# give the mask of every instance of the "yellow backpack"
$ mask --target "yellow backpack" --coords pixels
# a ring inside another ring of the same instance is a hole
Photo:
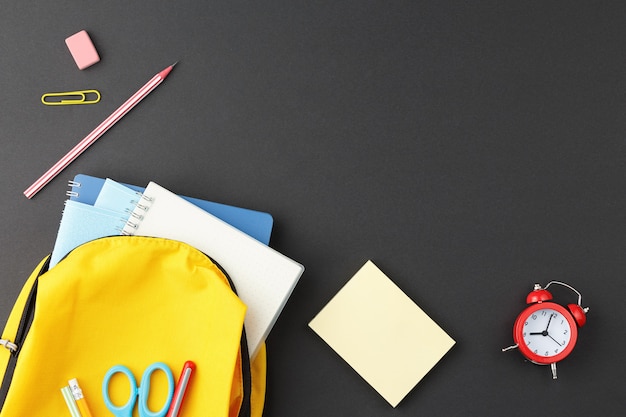
[[[48,271],[48,256],[41,262],[27,280],[15,304],[2,334],[0,350],[0,416],[69,416],[67,406],[60,390],[72,378],[78,379],[85,399],[94,416],[112,415],[104,403],[102,387],[105,375],[111,367],[121,364],[128,367],[139,383],[142,373],[154,362],[163,362],[171,369],[175,379],[186,361],[194,361],[196,367],[183,403],[181,415],[214,417],[261,416],[264,407],[266,359],[265,345],[250,362],[243,326],[246,307],[238,297],[225,271],[207,255],[181,242],[158,238],[131,236],[117,236],[92,241],[77,248],[53,268]],[[163,402],[168,383],[155,374],[151,379],[149,409],[158,410]],[[109,385],[110,397],[124,403],[129,395],[128,383]]]

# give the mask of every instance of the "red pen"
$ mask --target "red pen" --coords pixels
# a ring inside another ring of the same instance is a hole
[[[184,365],[182,371],[175,389],[174,395],[169,409],[166,417],[176,417],[179,415],[182,404],[184,399],[187,392],[188,385],[191,377],[196,368],[195,363],[191,361],[187,361]]]

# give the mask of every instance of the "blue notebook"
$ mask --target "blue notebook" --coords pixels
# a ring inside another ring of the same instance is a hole
[[[89,241],[106,236],[119,235],[131,216],[133,211],[139,200],[144,189],[140,187],[118,183],[112,180],[100,178],[79,174],[70,183],[71,189],[67,193],[70,199],[66,201],[57,237],[50,261],[50,268],[54,266],[74,248]],[[268,245],[273,225],[273,217],[267,213],[231,206],[188,197],[181,197],[186,200],[228,223],[264,244]]]

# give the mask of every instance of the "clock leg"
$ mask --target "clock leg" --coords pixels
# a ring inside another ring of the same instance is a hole
[[[557,379],[557,368],[556,363],[551,363],[552,378],[555,379]]]

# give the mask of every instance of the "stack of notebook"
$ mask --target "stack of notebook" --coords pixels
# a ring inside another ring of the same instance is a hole
[[[85,175],[77,175],[70,184],[69,198],[66,202],[50,264],[51,268],[62,260],[70,251],[81,244],[98,238],[122,234],[168,238],[184,242],[193,246],[210,256],[226,270],[235,285],[239,296],[248,308],[244,323],[250,356],[254,356],[267,336],[304,270],[303,266],[274,250],[268,246],[273,224],[272,216],[267,213],[177,195],[152,182],[145,189],[140,187]]]

